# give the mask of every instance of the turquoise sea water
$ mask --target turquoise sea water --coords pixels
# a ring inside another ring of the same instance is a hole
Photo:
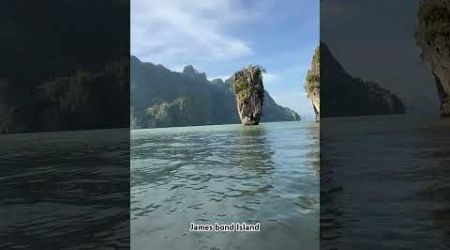
[[[262,124],[258,126],[246,127],[239,125],[225,125],[190,127],[136,130],[131,132],[131,241],[132,249],[265,249],[319,249],[319,125],[313,122],[280,122]],[[234,222],[261,223],[261,232],[189,232],[190,223],[209,224]]]

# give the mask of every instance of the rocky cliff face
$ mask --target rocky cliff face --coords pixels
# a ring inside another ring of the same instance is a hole
[[[0,8],[1,52],[0,63],[1,67],[0,74],[0,133],[10,133],[119,128],[129,127],[129,36],[124,34],[129,34],[129,4],[125,1],[104,1],[89,5],[80,1],[64,1],[28,2],[26,8],[22,3],[2,1]],[[83,18],[76,17],[76,13],[82,13]]]
[[[132,55],[130,64],[131,90],[130,108],[131,107],[130,123],[133,128],[209,125],[216,124],[235,124],[240,122],[234,93],[231,78],[226,80],[218,79],[208,81],[205,73],[201,73],[191,66],[186,66],[181,73],[172,71],[160,65],[156,65],[149,62],[142,62]],[[300,116],[288,108],[280,106],[271,98],[267,90],[264,94],[263,113],[260,122],[289,121],[300,120]]]
[[[263,70],[261,67],[251,65],[235,73],[233,77],[233,89],[235,94],[238,113],[242,124],[247,125],[255,125],[259,124],[262,113],[262,110],[264,98],[264,90],[262,78],[262,74]]]
[[[320,121],[320,51],[319,47],[316,49],[312,59],[311,65],[311,69],[308,72],[306,78],[305,90],[308,96],[311,101],[316,117],[316,121]]]
[[[188,65],[183,68],[182,74],[186,76],[197,80],[201,82],[207,82],[207,80],[206,73],[202,72],[203,73],[198,72],[192,65]]]
[[[419,5],[417,28],[417,39],[418,43],[422,49],[422,55],[424,59],[430,63],[435,79],[435,81],[441,103],[440,110],[440,115],[443,117],[450,117],[450,0],[422,0]]]

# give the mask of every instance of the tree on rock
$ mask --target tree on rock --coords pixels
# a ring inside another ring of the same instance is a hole
[[[307,72],[305,88],[307,95],[311,101],[315,114],[316,118],[316,122],[320,120],[320,47],[317,47],[313,56],[311,64],[311,69]]]
[[[262,73],[266,71],[260,66],[258,65],[250,65],[247,67],[242,69],[234,74],[232,81],[233,85],[233,89],[235,96],[237,104],[237,110],[242,124],[247,125],[255,125],[259,124],[262,113],[262,110],[264,98],[264,88],[263,84]]]

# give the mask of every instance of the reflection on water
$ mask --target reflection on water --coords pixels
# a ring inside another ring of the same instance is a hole
[[[0,135],[0,163],[1,167],[0,184],[0,249],[83,249],[128,248],[129,242],[129,129],[107,130]]]
[[[243,249],[313,249],[318,249],[318,233],[319,185],[317,173],[319,152],[317,124],[304,122],[265,123],[259,126],[245,127],[238,125],[230,125],[142,130],[132,131],[131,174],[131,227],[132,249]],[[189,232],[190,222],[204,223],[260,222],[262,231],[251,233],[211,233]]]
[[[381,116],[377,117],[328,119],[321,121],[321,163],[321,249],[369,249],[407,249],[450,249],[450,120],[429,120],[408,118],[404,116]]]
[[[238,154],[237,161],[235,164],[250,171],[250,170],[261,173],[261,175],[270,174],[273,169],[273,162],[271,158],[274,152],[273,152],[268,143],[266,136],[267,131],[265,127],[261,126],[254,127],[246,127],[239,131],[239,135],[234,143],[239,146],[236,151]]]

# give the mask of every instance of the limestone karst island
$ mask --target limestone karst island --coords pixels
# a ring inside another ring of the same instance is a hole
[[[244,125],[258,125],[261,117],[264,99],[264,89],[262,77],[262,73],[265,70],[259,66],[250,65],[247,67],[242,69],[234,74],[232,81],[233,81],[233,89],[236,99],[237,109],[241,123]]]
[[[146,128],[195,126],[227,124],[235,124],[244,121],[249,124],[263,122],[296,121],[301,119],[299,114],[288,108],[277,104],[268,91],[264,89],[262,81],[262,68],[255,66],[249,67],[238,72],[234,77],[239,86],[233,87],[233,78],[208,80],[206,74],[198,71],[191,65],[186,66],[181,72],[172,71],[163,66],[141,61],[132,55],[130,65],[131,74],[130,124],[133,129]]]

